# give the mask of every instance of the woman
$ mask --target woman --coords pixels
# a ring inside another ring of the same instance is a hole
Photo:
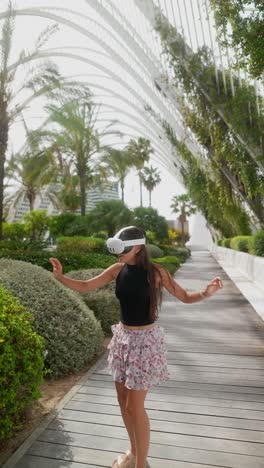
[[[114,238],[108,239],[107,244],[109,251],[118,255],[119,261],[107,269],[98,276],[86,281],[73,280],[63,275],[61,263],[55,258],[50,259],[55,277],[66,286],[83,293],[102,287],[112,281],[116,279],[116,294],[120,302],[120,323],[112,325],[113,336],[108,346],[109,350],[108,361],[115,383],[119,405],[129,438],[131,447],[124,455],[120,455],[112,464],[112,468],[146,468],[150,439],[150,429],[149,420],[144,407],[144,403],[147,393],[152,385],[156,385],[169,378],[169,374],[167,369],[166,348],[164,340],[164,329],[155,323],[158,317],[158,310],[161,304],[161,293],[163,286],[174,296],[181,301],[188,304],[198,302],[211,296],[224,286],[219,277],[214,278],[203,291],[195,292],[188,292],[180,286],[162,266],[150,262],[145,245],[145,233],[141,228],[130,226],[119,231]]]

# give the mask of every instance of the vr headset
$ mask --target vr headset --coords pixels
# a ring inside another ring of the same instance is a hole
[[[129,240],[125,241],[121,240],[118,236],[127,228],[122,228],[113,238],[109,238],[106,243],[107,249],[108,249],[110,253],[115,254],[127,253],[132,250],[133,246],[138,245],[145,245],[146,243],[146,239],[144,238]]]

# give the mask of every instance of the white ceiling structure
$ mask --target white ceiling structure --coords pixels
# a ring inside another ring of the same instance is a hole
[[[185,128],[179,105],[177,91],[173,85],[173,74],[167,58],[163,53],[158,34],[154,30],[155,14],[160,11],[176,28],[191,49],[195,51],[204,44],[211,48],[216,66],[216,77],[220,67],[224,79],[225,68],[230,67],[231,51],[221,49],[216,40],[212,17],[209,8],[209,0],[74,0],[17,0],[14,6],[16,16],[14,61],[21,48],[27,48],[42,30],[52,24],[59,24],[59,29],[36,57],[36,61],[46,59],[55,61],[63,75],[87,83],[93,94],[93,101],[100,106],[97,126],[99,130],[109,126],[109,133],[103,137],[104,143],[116,146],[124,146],[130,138],[141,136],[149,139],[155,151],[153,159],[157,161],[182,183],[182,177],[180,171],[182,160],[168,140],[161,123],[162,119],[166,120],[174,130],[178,139],[183,140],[189,149],[195,156],[206,160],[205,152],[199,145],[191,131]],[[46,117],[41,100],[37,105],[32,103],[25,111],[27,121],[32,122],[32,126],[41,126]],[[0,20],[5,17],[8,4],[8,0],[0,0]],[[21,124],[19,120],[15,124],[16,133]],[[234,85],[231,78],[230,86],[235,93]],[[122,138],[117,132],[123,133]]]

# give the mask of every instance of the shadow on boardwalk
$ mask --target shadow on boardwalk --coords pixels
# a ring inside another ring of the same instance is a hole
[[[193,252],[192,258],[187,261],[177,273],[176,280],[188,290],[199,290],[215,276],[221,275],[225,288],[209,300],[190,305],[182,304],[165,292],[159,323],[165,328],[167,343],[170,380],[151,390],[145,404],[151,421],[151,445],[148,459],[152,468],[264,468],[264,323],[215,260],[206,252]],[[117,402],[112,378],[108,374],[105,354],[91,374],[85,377],[71,392],[57,416],[42,428],[17,452],[16,457],[6,463],[5,467],[28,468],[82,468],[109,467],[117,454],[125,451],[129,446]]]

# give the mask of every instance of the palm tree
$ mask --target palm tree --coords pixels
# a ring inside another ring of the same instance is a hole
[[[24,62],[35,58],[41,48],[49,38],[51,34],[55,31],[54,27],[47,29],[41,33],[38,39],[34,50],[29,52],[21,51],[17,61],[13,65],[9,65],[11,52],[14,26],[14,15],[12,11],[12,3],[9,2],[8,13],[4,21],[2,29],[2,36],[0,42],[1,47],[0,52],[1,56],[0,63],[0,239],[2,239],[3,206],[4,198],[4,183],[6,164],[6,156],[8,144],[9,129],[11,125],[26,105],[35,97],[47,94],[52,90],[60,85],[59,75],[56,67],[50,62],[46,64],[39,65],[20,86],[16,87],[17,91],[14,90],[13,86],[16,76],[17,71]],[[20,95],[25,89],[30,90],[32,94],[26,101],[21,104],[17,104]]]
[[[139,172],[138,172],[140,187],[140,206],[142,206],[142,181],[141,172],[143,168],[145,163],[149,161],[150,155],[154,152],[151,146],[150,141],[144,138],[140,137],[139,136],[138,140],[130,140],[127,146],[127,150],[133,164]]]
[[[170,206],[172,210],[173,213],[180,213],[179,218],[178,218],[180,222],[181,226],[181,235],[182,245],[184,245],[184,224],[186,221],[188,216],[195,213],[196,209],[192,204],[191,200],[187,194],[181,194],[183,195],[174,196],[172,200],[172,204]]]
[[[121,187],[121,194],[122,200],[124,203],[124,190],[125,178],[128,174],[132,166],[131,159],[128,154],[127,150],[120,150],[113,148],[107,147],[101,159],[102,163],[106,165],[106,169],[116,178]]]
[[[82,96],[88,94],[88,89],[85,85],[72,81],[66,79],[61,76],[56,65],[49,60],[45,63],[43,60],[33,67],[28,65],[28,69],[27,78],[18,82],[17,77],[22,66],[36,60],[40,53],[42,48],[53,34],[57,31],[58,27],[56,24],[48,27],[41,32],[32,50],[20,52],[16,61],[10,64],[14,27],[14,14],[11,0],[2,27],[2,37],[0,37],[0,239],[2,239],[3,206],[4,198],[4,183],[6,168],[7,151],[9,138],[9,131],[12,124],[30,104],[34,99],[44,95],[50,99],[56,99],[60,94],[74,96],[78,99],[79,94]],[[28,97],[25,98],[25,90]]]
[[[60,189],[54,193],[57,198],[58,204],[62,212],[70,212],[75,213],[79,209],[81,204],[81,200],[79,186],[79,180],[78,176],[71,173],[68,167],[66,172],[65,170],[65,174],[60,177]]]
[[[99,139],[98,134],[95,130],[95,120],[94,116],[95,111],[95,107],[90,100],[86,99],[80,101],[76,100],[66,100],[60,105],[52,105],[48,106],[50,113],[50,121],[58,125],[58,130],[47,132],[47,134],[56,148],[57,153],[59,153],[62,158],[66,158],[66,164],[73,168],[79,180],[81,209],[81,215],[84,216],[86,212],[86,208],[87,188],[93,177],[92,166],[93,165],[92,156],[99,151]]]
[[[20,200],[25,198],[28,199],[30,211],[34,210],[34,206],[37,196],[42,197],[43,189],[56,180],[57,174],[57,167],[53,155],[53,149],[49,148],[41,147],[41,138],[37,131],[29,131],[24,121],[24,125],[27,135],[27,140],[24,146],[24,151],[17,155],[12,155],[11,159],[8,161],[6,169],[6,176],[13,181],[19,183],[18,189],[8,197],[7,203],[13,202],[12,203],[15,208]],[[54,204],[55,201],[53,191],[49,190],[46,194]],[[13,185],[12,182],[9,187]]]
[[[151,166],[149,167],[144,167],[141,173],[142,181],[143,185],[145,186],[149,193],[149,207],[151,207],[151,194],[153,190],[161,181],[160,173],[159,173],[158,169]]]

